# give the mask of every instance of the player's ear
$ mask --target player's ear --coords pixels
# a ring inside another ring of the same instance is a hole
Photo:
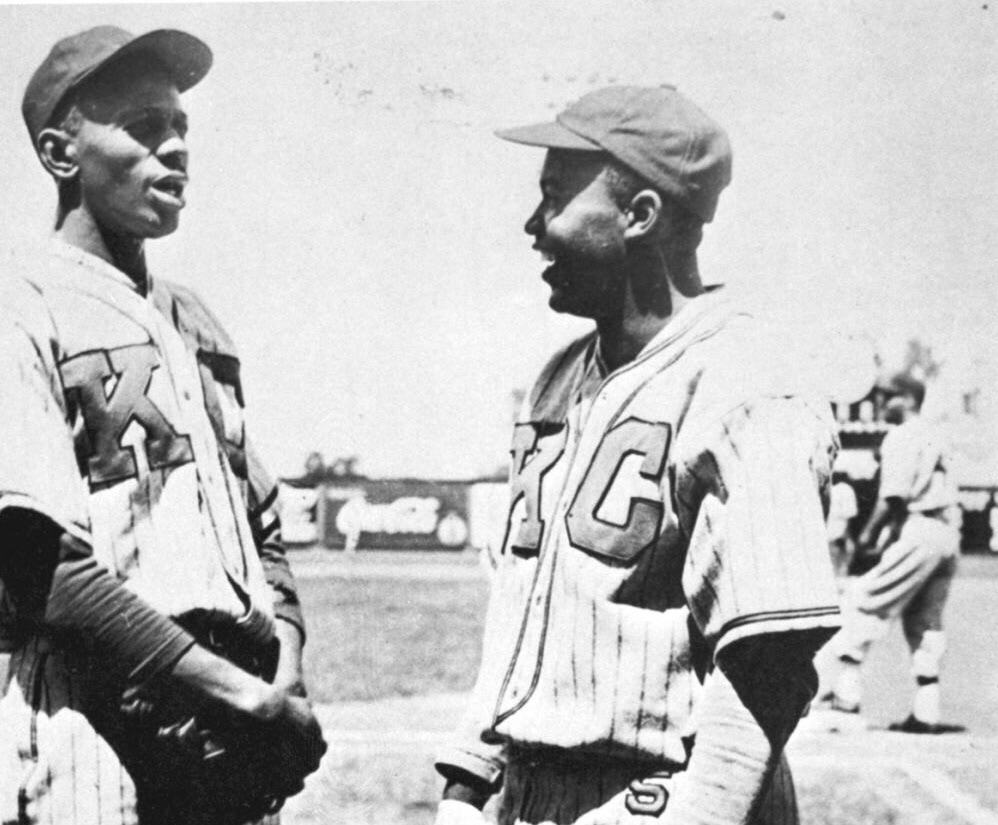
[[[45,169],[59,182],[68,181],[74,178],[78,172],[77,149],[74,136],[62,129],[48,128],[41,131],[36,140],[36,151]]]
[[[657,192],[651,189],[643,189],[633,196],[627,210],[628,223],[625,229],[625,239],[635,239],[650,236],[662,220],[663,208],[663,200]]]

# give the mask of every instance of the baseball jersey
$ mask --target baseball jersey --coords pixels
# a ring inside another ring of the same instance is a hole
[[[481,667],[461,732],[437,761],[438,767],[456,766],[494,782],[503,767],[502,745],[552,746],[595,755],[683,764],[688,754],[683,740],[696,732],[695,710],[704,674],[715,654],[740,637],[778,631],[828,634],[838,623],[837,592],[827,550],[824,509],[836,443],[829,407],[805,399],[749,316],[734,309],[721,293],[708,293],[687,303],[633,361],[610,373],[603,367],[595,332],[559,351],[542,372],[515,425],[511,449],[510,505],[487,615]]]
[[[234,618],[258,641],[273,633],[275,616],[303,627],[295,586],[280,542],[276,488],[245,439],[238,357],[221,326],[191,291],[155,278],[142,293],[124,274],[100,259],[54,240],[50,247],[22,259],[0,284],[0,409],[6,440],[0,455],[0,507],[26,508],[42,514],[91,545],[95,556],[127,587],[160,612],[177,618],[195,611],[199,619]],[[8,604],[0,608],[0,642],[12,650],[6,691],[0,703],[0,822],[137,825],[136,786],[115,751],[82,712],[90,689],[86,674],[67,662],[66,652],[25,628]]]
[[[3,387],[0,416],[9,437],[0,456],[0,507],[17,506],[38,511],[92,545],[95,556],[139,596],[163,614],[177,617],[194,610],[243,618],[250,610],[272,623],[275,602],[283,599],[268,582],[257,546],[274,521],[263,513],[275,497],[249,475],[249,454],[244,437],[238,362],[227,336],[190,292],[155,280],[143,296],[125,274],[100,259],[54,240],[48,253],[27,264],[6,284],[3,323]],[[256,534],[247,513],[257,506]],[[275,577],[286,584],[282,571]]]
[[[909,512],[923,512],[946,509],[957,504],[957,490],[950,478],[948,470],[949,459],[945,437],[940,429],[917,416],[889,430],[880,446],[881,472],[879,495],[883,498],[896,497],[905,501]]]

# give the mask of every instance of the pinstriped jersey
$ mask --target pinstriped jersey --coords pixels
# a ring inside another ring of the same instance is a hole
[[[4,358],[0,420],[17,430],[0,457],[0,507],[17,506],[37,510],[91,543],[96,557],[123,580],[126,586],[163,614],[177,617],[194,610],[244,617],[252,609],[272,622],[275,596],[267,582],[247,513],[247,479],[237,365],[223,332],[201,323],[202,348],[189,345],[196,331],[183,325],[190,317],[191,294],[158,283],[144,296],[124,274],[98,258],[55,241],[49,254],[28,265],[7,286],[2,329]]]
[[[695,712],[703,674],[713,655],[741,636],[780,631],[827,634],[838,624],[837,593],[827,553],[824,513],[836,442],[828,407],[808,401],[749,316],[733,309],[721,295],[710,293],[688,302],[633,361],[608,374],[601,364],[596,334],[580,338],[554,357],[540,376],[513,429],[509,511],[487,615],[482,664],[462,733],[439,759],[494,781],[501,767],[500,744],[553,746],[604,755],[682,763],[687,759],[683,739],[696,732]]]

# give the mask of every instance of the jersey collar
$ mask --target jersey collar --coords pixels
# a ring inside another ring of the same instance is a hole
[[[144,284],[139,285],[125,273],[102,258],[53,236],[49,241],[52,254],[65,261],[87,269],[92,273],[116,283],[143,297],[148,296],[152,291],[152,277],[148,272]]]
[[[614,372],[624,371],[662,350],[674,345],[692,335],[709,335],[721,327],[730,317],[738,312],[731,301],[720,287],[714,287],[687,302],[679,311],[669,318],[663,327],[645,346],[633,360],[622,365]],[[604,376],[610,375],[601,354],[601,344],[597,334],[592,350],[592,357],[596,365]]]

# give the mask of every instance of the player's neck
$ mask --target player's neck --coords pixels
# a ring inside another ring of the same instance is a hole
[[[104,260],[127,275],[143,292],[146,288],[148,276],[144,254],[144,240],[133,237],[115,234],[105,230],[82,209],[75,209],[67,212],[60,212],[57,218],[54,234],[59,240]]]
[[[596,320],[602,357],[608,369],[612,371],[634,360],[644,348],[687,303],[704,292],[697,268],[696,257],[692,256],[681,261],[672,261],[668,267],[665,260],[657,257],[654,261],[642,261],[646,265],[633,268],[628,278],[628,287],[620,314]]]

